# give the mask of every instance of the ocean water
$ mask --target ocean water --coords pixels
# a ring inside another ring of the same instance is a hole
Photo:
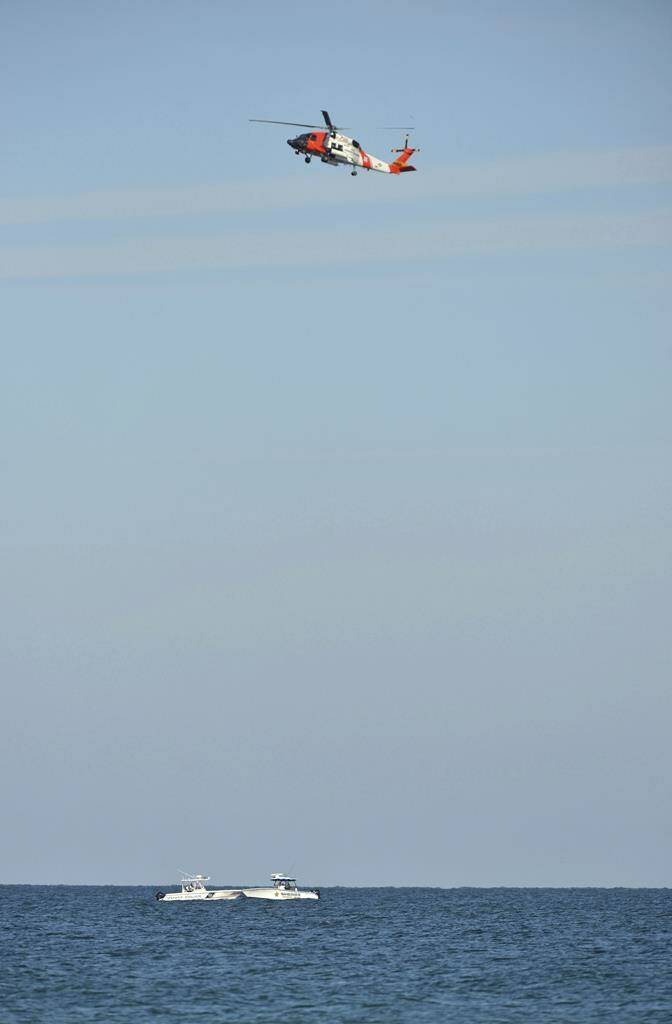
[[[672,1021],[672,890],[349,888],[323,888],[321,901],[274,903],[241,899],[231,902],[170,904],[155,901],[152,887],[1,886],[0,891],[0,1020],[2,1024],[163,1021],[256,1023],[345,1022],[356,1024],[507,1022],[599,1022],[606,1024]]]

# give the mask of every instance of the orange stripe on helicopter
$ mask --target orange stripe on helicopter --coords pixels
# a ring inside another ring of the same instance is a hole
[[[326,132],[315,132],[310,135],[306,145],[306,150],[309,152],[323,154],[327,152],[324,142],[327,134]]]

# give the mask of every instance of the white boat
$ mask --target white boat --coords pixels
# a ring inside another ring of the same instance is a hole
[[[230,889],[208,890],[204,883],[210,880],[208,876],[198,875],[188,875],[183,873],[181,884],[181,891],[164,893],[158,890],[155,895],[156,900],[169,901],[215,900],[233,900],[241,895],[241,889]]]
[[[255,899],[286,900],[307,899],[320,899],[320,889],[304,890],[299,890],[295,879],[283,873],[275,873],[271,875],[272,887],[255,887],[245,888],[241,890],[244,896]]]

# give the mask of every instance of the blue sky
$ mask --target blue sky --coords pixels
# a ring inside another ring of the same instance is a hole
[[[672,16],[666,3],[415,3],[299,5],[151,2],[140,4],[4,4],[0,40],[0,97],[5,139],[0,198],[1,378],[0,382],[2,717],[0,813],[10,828],[0,851],[3,881],[166,882],[183,866],[233,883],[291,869],[314,884],[669,884],[670,339],[672,295]],[[285,145],[286,129],[248,123],[251,116],[311,122],[324,107],[377,156],[401,141],[377,125],[415,123],[418,174],[390,178],[302,163]]]

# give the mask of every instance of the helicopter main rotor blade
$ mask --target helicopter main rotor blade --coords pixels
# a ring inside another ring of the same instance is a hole
[[[330,116],[328,112],[322,109],[322,114],[326,124],[330,131],[336,131],[336,126],[334,126],[331,120]]]
[[[318,129],[322,127],[317,125],[292,122],[279,121],[264,119],[247,119],[251,122],[276,124],[312,128]]]

